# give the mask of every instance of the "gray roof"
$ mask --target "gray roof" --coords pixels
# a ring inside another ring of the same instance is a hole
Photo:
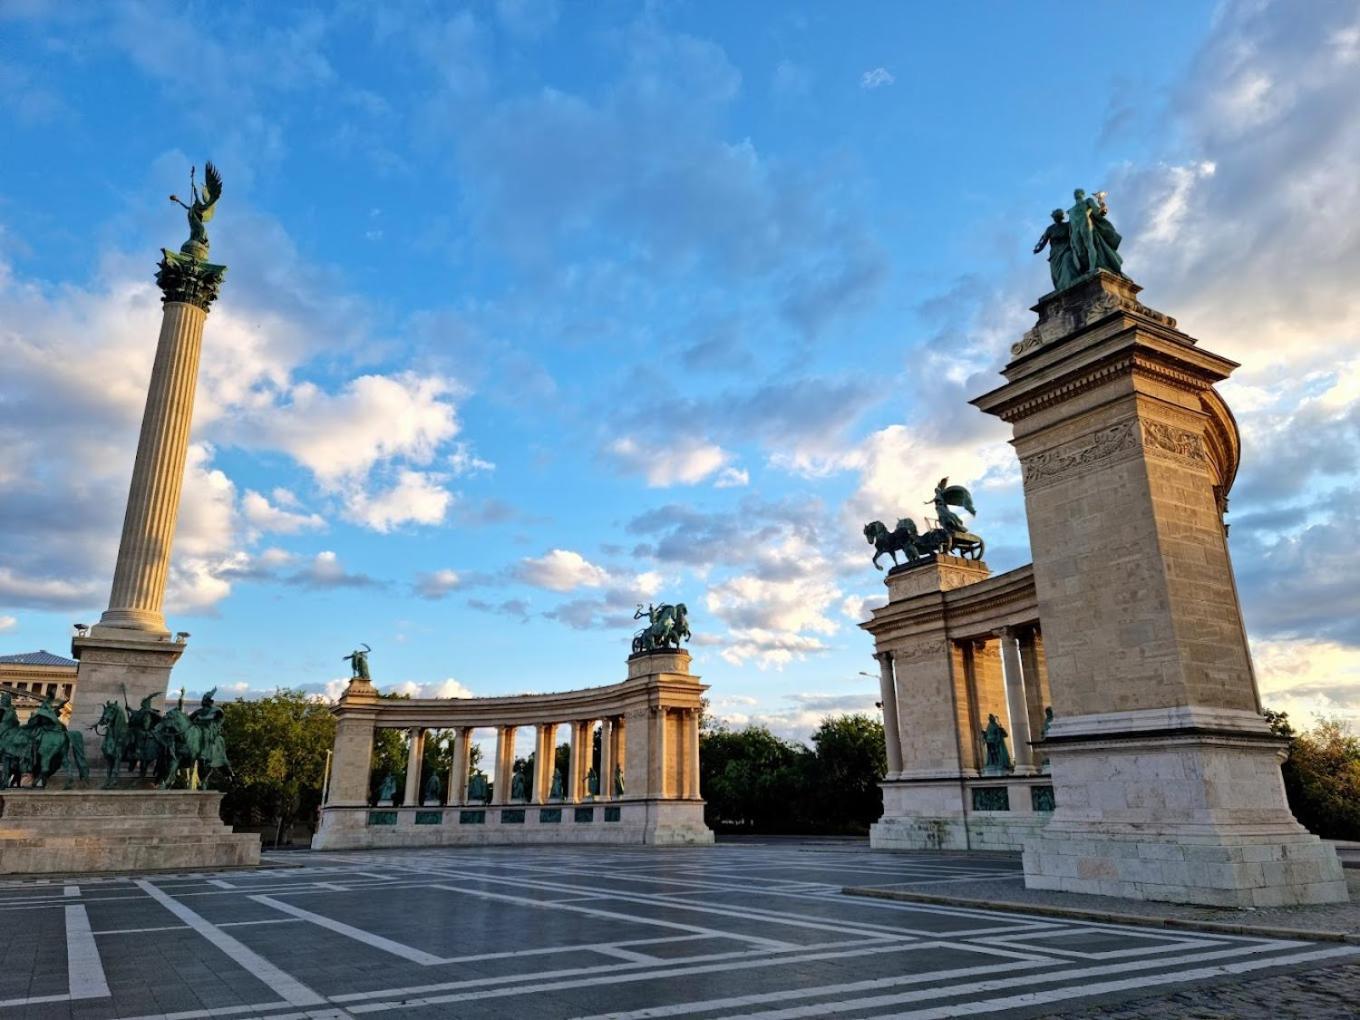
[[[79,664],[76,660],[53,654],[44,650],[33,652],[0,656],[0,664],[30,665],[43,666],[59,666],[74,667]]]

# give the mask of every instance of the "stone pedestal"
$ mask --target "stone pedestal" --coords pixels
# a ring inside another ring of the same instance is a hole
[[[209,791],[64,791],[27,789],[7,791],[0,798],[0,874],[84,873],[122,871],[197,870],[259,865],[260,841],[256,834],[235,834],[220,821],[221,793]]]
[[[1043,627],[1055,719],[1045,741],[1057,806],[1050,825],[1025,845],[1025,873],[1031,887],[1188,902],[1257,906],[1345,900],[1347,891],[1335,854],[1293,821],[1277,767],[1283,750],[1262,719],[1221,517],[1238,463],[1238,435],[1232,416],[1213,387],[1237,366],[1199,347],[1170,318],[1139,303],[1133,282],[1102,272],[1038,303],[1039,323],[1014,347],[1005,385],[973,403],[1011,423],[1022,468],[1038,605]]]
[[[68,726],[70,733],[84,736],[86,757],[93,773],[98,771],[103,760],[99,753],[100,737],[91,729],[102,713],[104,703],[111,700],[137,708],[144,696],[155,696],[154,706],[161,709],[172,668],[186,649],[184,643],[142,631],[99,628],[93,633],[72,639],[72,654],[79,662],[75,697]]]

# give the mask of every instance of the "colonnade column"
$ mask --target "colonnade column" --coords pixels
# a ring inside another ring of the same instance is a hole
[[[893,660],[891,652],[886,651],[876,654],[880,667],[880,692],[884,724],[888,779],[898,778],[903,769],[902,752]]]
[[[501,726],[497,728],[497,735],[492,773],[494,787],[493,792],[495,803],[508,803],[510,793],[510,776],[513,760],[513,746],[515,726]]]
[[[683,798],[688,799],[696,799],[700,798],[699,747],[699,709],[689,709],[684,711],[685,758],[684,763],[684,781]]]
[[[1020,771],[1031,771],[1033,766],[1033,751],[1030,745],[1030,732],[1029,709],[1026,699],[1024,678],[1015,627],[1002,627],[999,633],[1004,671],[1004,677],[1015,767]]]
[[[1018,638],[1019,651],[1026,688],[1026,696],[1029,712],[1031,737],[1037,733],[1042,738],[1047,709],[1051,704],[1046,665],[1044,660],[1042,635],[1037,625],[1019,629]]]
[[[614,761],[613,732],[613,718],[606,717],[601,720],[601,747],[599,777],[599,787],[598,800],[613,800],[613,779]]]
[[[424,730],[418,727],[412,727],[408,734],[408,755],[405,787],[403,801],[403,807],[410,807],[419,805],[421,764],[423,756]]]
[[[667,759],[665,738],[667,710],[664,706],[655,706],[650,709],[648,720],[649,725],[648,796],[654,798],[664,798],[666,794],[666,769]]]
[[[568,803],[576,803],[579,799],[579,776],[581,772],[581,727],[579,721],[573,720],[570,724],[570,748],[568,766],[568,774],[564,779],[564,801]]]
[[[469,731],[462,727],[456,727],[453,731],[452,760],[447,784],[446,803],[452,806],[458,806],[464,804],[468,769],[467,763]]]
[[[555,756],[554,740],[555,736],[555,724],[537,724],[536,731],[535,763],[531,801],[536,804],[543,804],[548,801]]]

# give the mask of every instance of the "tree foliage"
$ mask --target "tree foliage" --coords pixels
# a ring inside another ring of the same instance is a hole
[[[258,700],[239,700],[223,704],[224,729],[233,775],[223,798],[223,816],[231,825],[247,828],[259,828],[286,833],[297,820],[312,817],[319,806],[327,753],[333,746],[336,724],[327,704],[295,691],[281,690]]]
[[[753,726],[735,731],[717,727],[701,733],[701,791],[706,800],[706,820],[717,831],[764,833],[863,833],[881,814],[881,792],[877,785],[885,772],[885,749],[882,723],[864,714],[828,717],[813,735],[813,748],[779,738],[763,727]]]
[[[1311,731],[1295,733],[1286,713],[1267,711],[1266,716],[1274,733],[1289,739],[1288,756],[1282,767],[1283,779],[1290,807],[1298,821],[1311,831],[1327,839],[1360,840],[1360,740],[1339,720],[1323,719]]]

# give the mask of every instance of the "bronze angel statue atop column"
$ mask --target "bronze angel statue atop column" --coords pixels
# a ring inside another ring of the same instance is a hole
[[[176,195],[169,196],[170,200],[180,205],[186,210],[191,237],[181,246],[181,252],[199,260],[206,260],[209,252],[209,242],[205,226],[213,217],[215,206],[222,192],[222,178],[214,164],[210,161],[205,164],[204,184],[201,190],[195,181],[196,167],[191,167],[191,184],[192,204],[186,203]]]

